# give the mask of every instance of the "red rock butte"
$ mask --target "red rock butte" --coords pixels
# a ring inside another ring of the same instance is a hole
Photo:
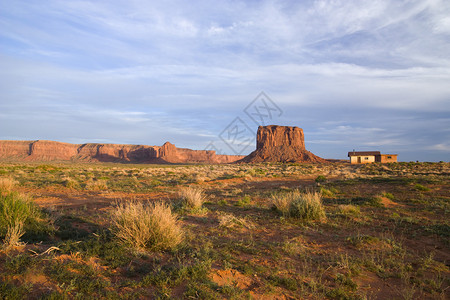
[[[174,145],[168,142],[161,146],[133,145],[88,143],[84,144],[74,144],[51,141],[38,140],[36,141],[0,141],[0,160],[5,161],[53,161],[96,162],[151,163],[231,163],[243,158],[243,156],[231,155],[217,155],[213,150],[194,150],[183,148],[178,148]]]
[[[285,126],[272,125],[268,126],[259,126],[258,128],[256,145],[257,144],[256,150],[238,162],[256,163],[261,162],[301,162],[322,163],[326,162],[326,160],[315,155],[305,149],[304,136],[303,130],[297,127]]]

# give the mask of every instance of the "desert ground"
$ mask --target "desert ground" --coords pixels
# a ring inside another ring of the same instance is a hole
[[[143,165],[100,163],[5,163],[0,163],[0,240],[0,299],[333,299],[450,299],[450,223],[450,163],[406,163],[351,165],[345,162],[317,164],[281,163],[207,165]],[[163,210],[161,231],[144,233],[145,217],[149,213],[153,221],[158,222],[157,207]],[[296,206],[286,200],[303,201],[309,197],[318,200],[316,208]],[[129,208],[136,208],[134,220]]]

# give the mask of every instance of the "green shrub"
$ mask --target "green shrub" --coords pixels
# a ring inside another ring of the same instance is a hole
[[[383,200],[381,197],[382,196],[376,196],[369,198],[367,202],[366,203],[367,205],[377,207],[384,207]]]
[[[291,291],[296,291],[298,288],[298,281],[293,278],[289,277],[285,277],[273,275],[270,275],[268,279],[273,285],[285,288]]]
[[[347,216],[356,216],[360,215],[360,208],[361,207],[349,204],[348,204],[346,205],[339,205],[338,208],[340,214]]]
[[[328,179],[323,175],[320,175],[316,177],[315,181],[318,183],[324,182]]]
[[[0,281],[0,299],[26,299],[26,295],[31,291],[31,285],[29,284],[23,284],[17,285],[11,282],[4,282]]]
[[[146,249],[150,249],[154,251],[172,249],[179,245],[183,239],[183,231],[176,216],[172,212],[170,206],[162,202],[148,204],[141,202],[134,201],[126,203],[123,202],[118,204],[112,215],[113,219],[113,232],[120,240],[129,246],[139,251]]]
[[[382,195],[382,196],[391,200],[395,200],[395,196],[391,193],[387,192],[383,192]]]
[[[325,188],[321,187],[320,189],[320,193],[324,196],[328,197],[332,197],[334,196],[334,192],[330,189]]]
[[[0,190],[0,236],[4,237],[15,228],[20,230],[23,233],[27,232],[28,238],[32,238],[32,236],[51,232],[52,228],[49,224],[48,220],[45,220],[43,214],[38,206],[33,203],[26,195],[15,192],[6,192]]]
[[[294,192],[276,194],[272,196],[272,200],[274,205],[276,209],[285,216],[306,220],[316,220],[325,218],[325,212],[324,208],[322,204],[322,197],[320,193],[316,192],[310,192],[302,193],[298,190],[292,191]]]
[[[416,190],[421,191],[427,191],[431,190],[429,188],[424,186],[420,184],[415,184],[415,186],[414,186]]]
[[[239,199],[235,205],[235,206],[244,207],[251,203],[251,197],[249,195],[245,195],[243,198]]]

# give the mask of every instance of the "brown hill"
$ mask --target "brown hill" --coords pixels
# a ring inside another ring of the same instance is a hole
[[[269,126],[259,126],[257,134],[257,149],[238,162],[247,162],[251,163],[262,162],[306,162],[321,163],[326,162],[326,160],[315,155],[305,149],[303,129],[296,127],[271,125]]]
[[[67,161],[112,162],[149,163],[231,163],[243,158],[243,156],[229,155],[217,155],[213,150],[194,150],[183,148],[178,148],[174,145],[168,142],[161,146],[133,145],[88,143],[86,144],[75,144],[38,140],[36,141],[0,141],[0,160],[7,161]]]

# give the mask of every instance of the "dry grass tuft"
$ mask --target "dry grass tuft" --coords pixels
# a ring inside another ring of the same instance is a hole
[[[149,249],[155,251],[172,249],[179,245],[183,239],[183,231],[178,221],[177,217],[173,214],[169,205],[161,202],[153,203],[147,203],[133,201],[125,203],[125,202],[118,203],[116,208],[112,215],[113,219],[114,233],[121,241],[138,251]]]
[[[238,227],[244,227],[248,229],[252,229],[255,227],[254,224],[245,219],[236,217],[234,215],[225,213],[218,216],[219,226],[221,227],[232,228],[237,226]]]
[[[86,188],[87,190],[96,191],[108,190],[107,182],[106,180],[100,179],[100,180],[93,181],[95,180],[90,180],[86,182]]]
[[[8,192],[13,190],[12,189],[19,183],[17,181],[9,177],[5,178],[0,178],[0,190]]]
[[[300,197],[301,197],[301,193],[297,190],[294,191],[286,193],[281,193],[273,194],[271,199],[273,204],[278,211],[284,216],[286,217],[290,216],[291,206],[294,200]]]
[[[7,253],[12,250],[17,248],[23,246],[24,244],[20,242],[20,238],[22,237],[25,232],[23,229],[24,222],[22,221],[16,221],[13,226],[8,226],[6,235],[3,241],[3,250]]]
[[[198,210],[202,208],[202,206],[205,201],[205,196],[203,190],[199,187],[194,187],[190,186],[188,187],[184,187],[180,189],[179,194],[184,206],[191,209]]]
[[[338,208],[339,213],[350,216],[359,216],[360,214],[360,207],[354,205],[348,204],[346,205],[339,205]]]
[[[295,191],[287,193],[283,193],[272,195],[272,200],[273,204],[277,210],[283,214],[283,216],[297,218],[305,220],[320,220],[326,218],[325,211],[322,202],[322,197],[321,193],[317,192],[308,192],[302,193],[296,189]]]
[[[78,189],[80,188],[80,184],[75,179],[68,177],[66,179],[65,177],[63,182],[64,186],[70,189]]]

